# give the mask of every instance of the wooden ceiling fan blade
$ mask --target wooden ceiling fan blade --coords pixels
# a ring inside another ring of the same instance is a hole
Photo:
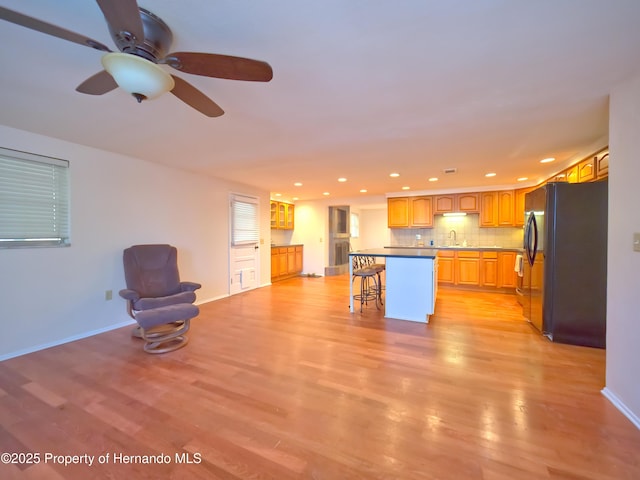
[[[112,76],[107,71],[104,70],[92,76],[79,85],[75,90],[81,93],[93,95],[101,95],[109,92],[117,88],[118,86]]]
[[[8,9],[0,6],[0,18],[18,25],[72,42],[99,50],[108,52],[112,51],[108,47],[101,43],[85,36],[65,29],[57,26],[14,11]]]
[[[188,105],[209,117],[217,117],[223,115],[224,111],[214,102],[208,97],[189,83],[182,79],[172,75],[175,82],[175,86],[171,91],[171,93]]]
[[[132,36],[140,43],[144,40],[144,32],[143,25],[138,5],[136,0],[96,0],[109,26],[114,32],[118,32],[124,38]]]
[[[182,72],[198,75],[224,79],[267,82],[273,78],[273,72],[271,67],[267,62],[240,57],[207,53],[185,52],[177,52],[169,54],[164,60],[160,61]]]

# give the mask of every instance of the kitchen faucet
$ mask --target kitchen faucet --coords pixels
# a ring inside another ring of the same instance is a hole
[[[449,233],[449,237],[450,239],[453,238],[453,243],[451,244],[455,246],[457,244],[456,239],[456,234],[455,230],[451,230]]]

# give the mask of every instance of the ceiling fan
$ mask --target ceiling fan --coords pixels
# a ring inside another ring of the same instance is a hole
[[[120,87],[132,94],[138,102],[156,97],[168,91],[190,106],[209,117],[217,117],[225,112],[212,100],[185,80],[170,74],[158,65],[167,65],[181,72],[210,77],[237,80],[268,82],[273,78],[272,68],[266,62],[240,57],[209,53],[181,52],[168,53],[173,37],[172,32],[165,22],[151,12],[138,6],[137,0],[96,0],[105,18],[112,38],[119,52],[113,52],[105,45],[92,39],[57,26],[0,6],[0,18],[25,27],[99,50],[107,53],[102,58],[103,70],[84,81],[76,88],[77,92],[93,95],[101,95]]]

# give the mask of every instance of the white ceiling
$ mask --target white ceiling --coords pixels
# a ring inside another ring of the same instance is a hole
[[[398,192],[407,185],[412,191],[470,189],[515,185],[518,177],[527,176],[531,185],[608,144],[608,95],[614,85],[639,72],[640,32],[640,1],[634,0],[139,0],[139,4],[162,18],[174,32],[172,51],[197,51],[242,56],[267,61],[275,72],[271,83],[231,81],[177,73],[209,96],[227,112],[220,118],[207,118],[170,95],[140,104],[119,89],[99,97],[76,93],[75,86],[101,69],[100,52],[0,20],[0,124],[255,186],[302,200],[320,198],[328,190],[332,198],[357,196],[362,187],[371,195]],[[114,47],[98,5],[89,0],[0,0],[0,5],[69,29]],[[542,166],[538,160],[552,155],[558,160]],[[458,173],[444,176],[443,169],[456,166]],[[489,170],[498,174],[491,179],[483,177]],[[393,170],[401,174],[397,179],[388,177]],[[426,180],[433,176],[441,178],[436,184]]]

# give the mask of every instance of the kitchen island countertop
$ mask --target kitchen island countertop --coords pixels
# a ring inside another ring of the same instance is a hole
[[[437,249],[433,248],[419,248],[387,247],[379,248],[367,249],[349,252],[349,255],[359,255],[379,257],[405,257],[412,258],[416,257],[429,258],[435,258],[437,255]]]

